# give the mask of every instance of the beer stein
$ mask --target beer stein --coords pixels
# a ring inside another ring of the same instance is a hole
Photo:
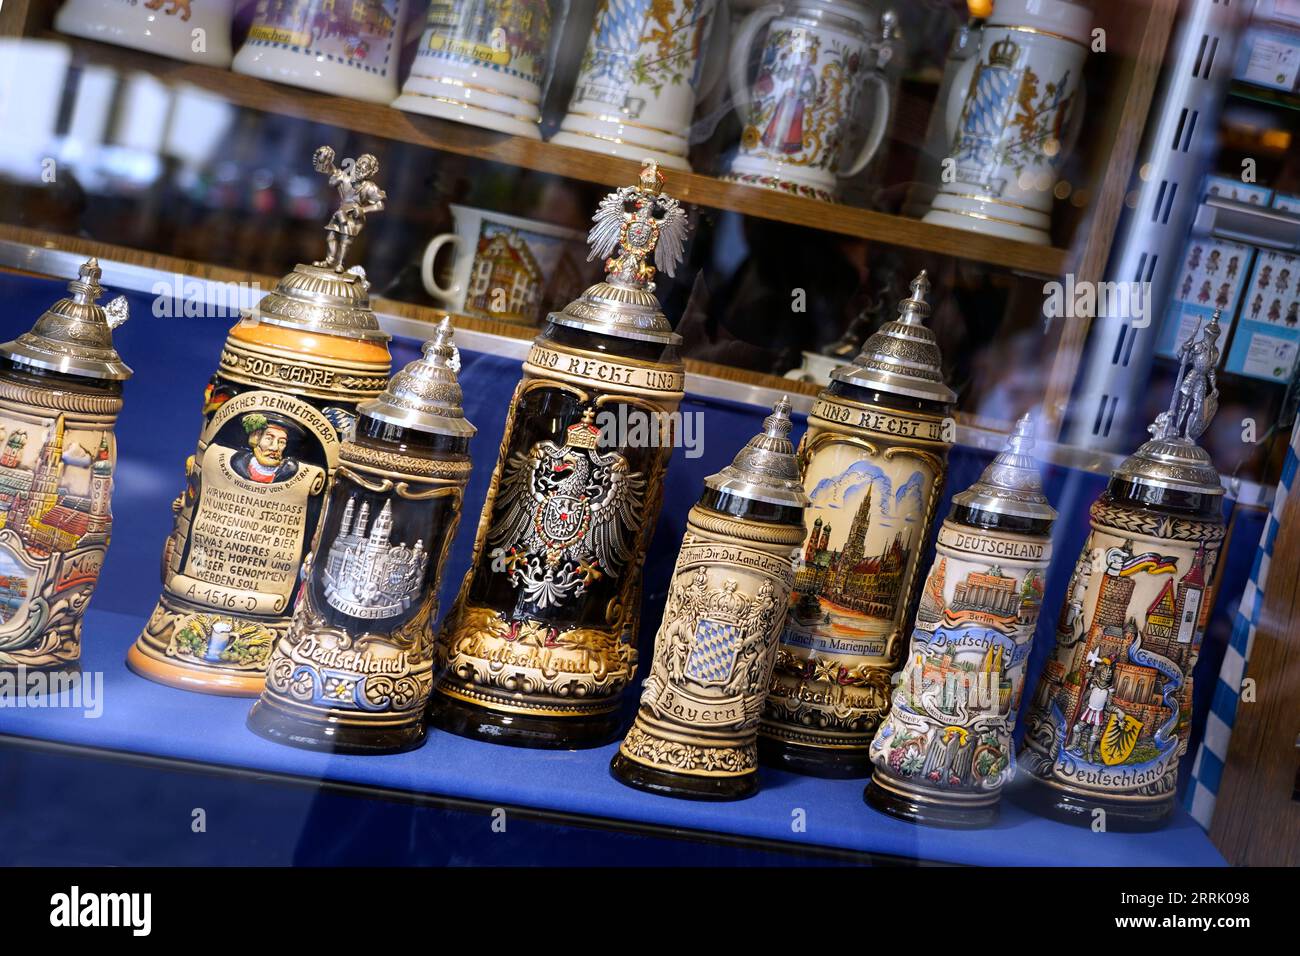
[[[120,297],[100,307],[99,264],[93,257],[81,266],[78,278],[68,284],[69,295],[55,302],[26,333],[0,346],[0,668],[76,669],[81,653],[82,618],[98,581],[112,528],[111,501],[116,452],[113,428],[122,404],[122,383],[132,374],[113,347],[111,331],[127,319],[126,298]]]
[[[900,662],[905,639],[904,623],[914,595],[921,556],[936,512],[952,438],[949,417],[956,395],[944,382],[940,353],[933,334],[923,323],[929,312],[929,279],[923,270],[911,283],[911,294],[898,305],[900,315],[870,336],[853,362],[832,372],[830,385],[818,394],[799,451],[805,489],[809,496],[808,533],[795,562],[794,587],[759,733],[760,759],[772,766],[821,777],[866,777],[871,771],[869,744],[889,704],[891,678]]]
[[[890,90],[881,69],[883,44],[876,14],[852,0],[790,0],[758,9],[743,21],[732,45],[729,67],[732,92],[744,122],[739,149],[723,179],[827,201],[836,201],[839,178],[853,177],[865,169],[883,141],[890,113]],[[848,136],[861,123],[862,98],[869,89],[872,100],[869,124],[864,143],[846,163],[844,155]],[[757,76],[751,87],[745,74],[752,46],[764,27],[768,29]]]
[[[302,561],[316,533],[327,486],[338,463],[341,442],[355,427],[357,403],[376,397],[385,387],[390,364],[387,339],[370,306],[368,282],[360,266],[345,268],[345,256],[369,214],[383,209],[386,194],[372,181],[379,164],[369,153],[336,165],[331,147],[320,147],[313,164],[338,189],[340,204],[327,225],[327,256],[314,264],[298,264],[231,329],[203,401],[203,422],[196,453],[185,463],[186,487],[172,505],[175,521],[163,553],[163,594],[127,658],[137,673],[172,686],[218,694],[254,696],[261,692],[267,661],[276,642],[289,628],[299,587]]]
[[[295,746],[349,753],[391,753],[416,747],[424,740],[424,712],[432,684],[434,623],[440,575],[460,518],[464,490],[470,471],[468,444],[476,428],[465,419],[458,380],[459,355],[453,343],[449,319],[444,319],[418,359],[396,374],[382,395],[359,405],[356,432],[340,446],[338,467],[313,552],[304,563],[305,584],[290,628],[273,650],[262,695],[248,716],[248,727],[266,738]]]
[[[638,714],[610,767],[615,778],[634,787],[668,795],[702,799],[735,799],[757,791],[757,732],[793,579],[792,556],[804,537],[803,510],[807,503],[789,434],[791,404],[783,397],[764,421],[763,431],[748,442],[728,467],[704,480],[705,492],[689,513]]]
[[[1196,442],[1217,410],[1219,311],[1179,349],[1180,366],[1172,402],[1148,429],[1152,437],[1114,471],[1105,491],[1091,507],[1091,532],[1076,563],[1056,631],[1056,647],[1043,668],[1028,711],[1020,764],[1025,779],[1009,795],[1035,810],[1068,822],[1111,830],[1149,830],[1165,824],[1175,805],[1179,762],[1188,747],[1194,669],[1210,609],[1215,566],[1225,538],[1222,483],[1208,455]]]
[[[477,534],[471,568],[438,637],[438,671],[429,713],[436,726],[462,735],[518,746],[561,749],[606,744],[617,731],[621,695],[635,673],[642,564],[662,501],[663,479],[674,441],[676,412],[684,393],[684,367],[677,353],[679,342],[653,293],[656,270],[672,274],[684,251],[688,220],[679,201],[663,192],[663,177],[652,162],[643,169],[638,184],[617,189],[601,200],[590,235],[591,257],[604,259],[607,277],[552,315],[532,344],[510,403],[502,444]]]
[[[409,76],[392,105],[398,109],[457,121],[539,140],[540,103],[552,41],[552,12],[547,0],[433,0]]]
[[[1029,243],[1050,244],[1049,228],[1055,174],[1072,145],[1084,113],[1082,72],[1090,40],[1091,9],[1073,0],[998,0],[994,12],[983,27],[978,52],[964,63],[952,85],[945,115],[952,145],[948,157],[953,175],[942,177],[924,221]]]
[[[233,0],[65,0],[55,17],[54,26],[59,32],[146,51],[171,58],[220,67],[230,66]]]
[[[935,560],[922,587],[909,648],[888,712],[872,743],[873,776],[864,796],[871,806],[909,821],[956,828],[984,827],[996,820],[1001,787],[1014,773],[1012,736],[1051,557],[1051,527],[1056,514],[1043,494],[1036,461],[1028,454],[1033,446],[1031,420],[1023,416],[1003,449],[973,485],[954,496],[950,513],[939,529]]]
[[[690,170],[687,158],[690,128],[697,96],[707,84],[704,77],[705,55],[717,7],[716,0],[608,0],[600,5],[568,111],[551,142],[632,159],[651,158],[667,168]]]
[[[397,95],[397,75],[405,0],[353,0],[336,4],[335,0],[258,0],[250,31],[232,64],[232,70],[323,93],[387,104]]]

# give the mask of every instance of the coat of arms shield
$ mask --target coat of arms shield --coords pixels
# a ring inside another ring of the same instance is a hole
[[[691,649],[684,670],[686,676],[703,686],[724,685],[731,677],[743,635],[743,628],[737,623],[705,619],[697,623]]]
[[[1109,767],[1122,763],[1130,756],[1139,738],[1143,722],[1134,717],[1112,712],[1109,717],[1100,742],[1100,752],[1103,763]]]

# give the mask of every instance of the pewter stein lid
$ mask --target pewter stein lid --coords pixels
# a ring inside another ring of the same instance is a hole
[[[1050,522],[1058,516],[1043,491],[1037,460],[1029,453],[1034,445],[1032,420],[1027,413],[1017,421],[1003,449],[984,470],[979,480],[953,497],[952,505],[999,515],[1008,515]]]
[[[940,351],[933,332],[922,323],[931,312],[927,297],[931,288],[927,273],[923,269],[911,283],[911,295],[900,302],[898,319],[886,323],[866,341],[854,362],[831,371],[832,380],[879,391],[946,404],[954,402],[957,394],[944,383]]]
[[[616,337],[672,345],[680,344],[682,338],[673,331],[654,293],[654,276],[659,269],[671,277],[683,253],[688,224],[685,210],[678,200],[663,193],[664,178],[653,161],[645,163],[637,185],[620,187],[600,201],[588,239],[591,250],[587,259],[604,258],[607,277],[585,290],[581,296],[547,318],[553,324]]]
[[[706,488],[750,500],[797,508],[806,508],[810,500],[804,491],[794,447],[789,437],[792,425],[789,397],[783,396],[774,406],[771,414],[765,418],[762,431],[747,443],[736,456],[732,464],[704,480]]]
[[[128,316],[127,299],[120,295],[101,307],[96,303],[104,291],[99,283],[102,273],[97,259],[92,257],[80,266],[78,278],[68,283],[69,296],[58,300],[45,311],[30,330],[14,340],[0,345],[0,355],[19,365],[95,379],[121,381],[128,379],[133,373],[114,348],[111,331],[125,322]]]
[[[1218,407],[1216,369],[1220,355],[1217,343],[1220,327],[1221,310],[1216,309],[1207,325],[1193,333],[1178,350],[1180,365],[1170,405],[1147,429],[1153,437],[1143,444],[1114,471],[1113,478],[1151,487],[1221,496],[1224,491],[1218,472],[1206,451],[1196,441],[1208,426]]]
[[[364,228],[366,214],[383,210],[386,195],[371,179],[378,171],[378,161],[369,153],[335,166],[333,148],[322,145],[313,156],[314,169],[329,176],[329,184],[339,191],[339,204],[326,226],[327,257],[310,265],[301,263],[278,281],[276,288],[261,299],[245,316],[244,320],[356,340],[386,342],[391,337],[380,328],[368,298],[369,282],[361,265],[345,268],[347,249]]]
[[[379,396],[358,405],[358,413],[363,416],[421,432],[469,438],[478,430],[466,418],[462,407],[463,395],[457,376],[460,368],[459,352],[453,341],[453,332],[449,317],[445,317],[436,328],[434,336],[423,345],[421,356],[393,375],[386,389]]]

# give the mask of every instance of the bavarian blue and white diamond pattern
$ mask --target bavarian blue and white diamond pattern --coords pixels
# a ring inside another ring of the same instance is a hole
[[[704,619],[697,624],[692,647],[685,666],[685,675],[700,684],[725,684],[731,675],[743,632],[739,625]]]

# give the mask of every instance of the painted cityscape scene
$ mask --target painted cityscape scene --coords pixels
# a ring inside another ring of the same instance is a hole
[[[53,421],[6,416],[0,419],[0,528],[16,535],[25,553],[39,560],[53,552],[65,552],[98,544],[106,547],[111,524],[112,456],[107,432],[68,429],[62,415]],[[22,608],[37,586],[34,573],[27,570],[13,551],[13,538],[5,534],[6,544],[0,547],[0,622],[7,622]]]
[[[905,574],[913,548],[919,547],[925,513],[926,476],[919,470],[901,470],[892,475],[869,461],[855,461],[841,472],[818,481],[810,491],[810,533],[795,563],[795,583],[786,636],[813,633],[877,645],[842,649],[858,653],[883,654],[906,585]]]
[[[940,553],[921,592],[911,649],[891,713],[872,746],[873,760],[903,777],[923,777],[925,785],[946,789],[987,790],[1002,785],[1012,768],[1011,736],[1032,635],[1043,598],[1043,574],[1036,566],[1021,570],[999,565],[952,559]]]
[[[348,59],[366,61],[373,54],[381,62],[386,60],[396,21],[397,4],[391,0],[320,0],[260,0],[255,24],[250,33],[253,39],[307,47],[330,41],[341,43]]]
[[[435,0],[430,6],[427,22],[430,29],[428,47],[432,53],[468,58],[493,64],[499,67],[512,66],[512,72],[540,83],[544,71],[547,40],[551,34],[551,12],[546,0]]]
[[[29,584],[26,570],[4,546],[0,544],[0,624],[7,623],[27,601],[29,594]]]
[[[1058,762],[1132,769],[1134,786],[1146,783],[1176,751],[1190,720],[1190,682],[1185,678],[1194,665],[1208,602],[1204,599],[1212,568],[1204,546],[1197,550],[1181,571],[1179,556],[1143,550],[1126,540],[1100,550],[1096,571],[1087,551],[1076,567],[1070,588],[1070,599],[1058,629],[1057,653],[1046,663],[1033,703],[1036,718],[1028,726],[1038,743],[1051,745]]]

